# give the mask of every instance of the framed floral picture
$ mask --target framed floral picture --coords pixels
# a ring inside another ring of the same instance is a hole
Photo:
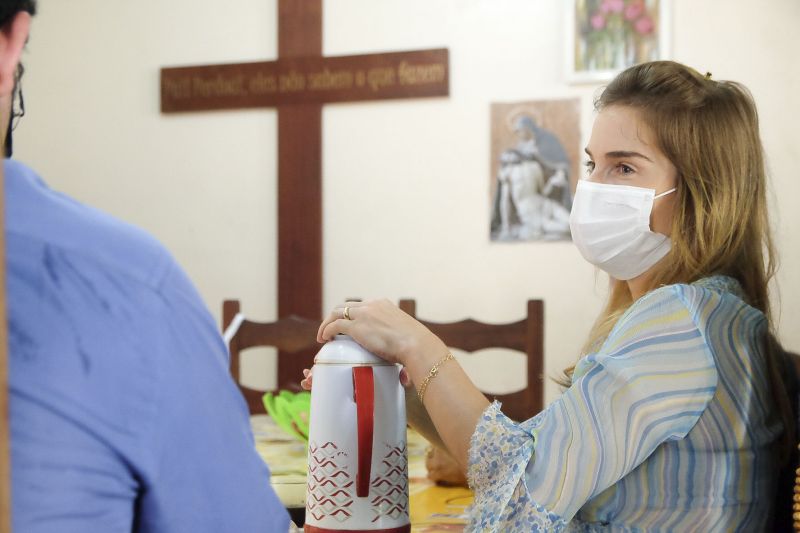
[[[568,0],[569,12],[567,18],[567,49],[568,81],[575,83],[588,83],[608,81],[621,70],[638,63],[667,58],[670,32],[669,0]]]

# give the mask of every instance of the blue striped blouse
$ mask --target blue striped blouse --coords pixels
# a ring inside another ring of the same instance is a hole
[[[689,285],[681,284],[659,288],[636,301],[620,319],[600,349],[582,359],[576,367],[571,388],[538,415],[518,425],[503,415],[497,402],[486,409],[472,437],[468,478],[476,494],[469,528],[479,531],[679,531],[683,532],[762,531],[769,525],[776,482],[775,447],[782,430],[771,396],[762,343],[768,327],[764,314],[744,303],[741,288],[733,278],[714,276]]]

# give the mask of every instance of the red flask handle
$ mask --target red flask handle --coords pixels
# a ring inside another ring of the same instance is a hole
[[[358,465],[356,485],[356,496],[361,497],[367,497],[369,493],[369,488],[371,473],[374,419],[374,381],[372,367],[354,367],[353,371],[354,397],[357,411],[358,449]]]

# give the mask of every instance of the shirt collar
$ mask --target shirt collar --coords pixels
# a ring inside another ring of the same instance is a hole
[[[725,292],[733,294],[743,300],[746,300],[746,296],[738,280],[732,277],[724,275],[713,275],[693,282],[692,285],[720,292]]]

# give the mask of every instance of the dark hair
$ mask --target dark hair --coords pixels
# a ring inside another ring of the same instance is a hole
[[[0,0],[0,27],[5,26],[19,11],[26,11],[33,15],[36,13],[36,0]]]

